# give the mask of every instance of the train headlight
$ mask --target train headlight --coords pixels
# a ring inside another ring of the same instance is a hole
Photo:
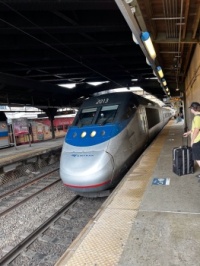
[[[96,135],[96,131],[92,131],[90,135],[92,137],[94,137]]]
[[[85,137],[87,133],[84,131],[83,133],[82,131],[81,137],[84,138]]]

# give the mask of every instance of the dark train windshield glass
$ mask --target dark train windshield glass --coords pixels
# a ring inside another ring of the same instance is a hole
[[[116,113],[117,113],[118,105],[111,105],[109,106],[103,106],[100,111],[97,118],[96,123],[96,124],[103,125],[108,123],[112,123],[114,120]]]
[[[83,126],[92,124],[97,111],[97,108],[86,108],[88,109],[83,109],[79,115],[79,116],[75,124],[75,125],[80,127]]]
[[[111,105],[109,106],[104,106],[100,108],[86,108],[82,110],[77,119],[75,123],[75,126],[82,127],[82,126],[86,126],[92,124],[104,125],[105,124],[111,123],[113,122],[117,112],[119,106],[117,105]]]

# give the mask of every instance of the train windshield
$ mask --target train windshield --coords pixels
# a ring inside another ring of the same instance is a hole
[[[108,123],[112,123],[113,122],[116,115],[118,109],[118,105],[111,105],[109,106],[103,106],[100,111],[97,118],[96,123],[96,124],[103,125]]]
[[[88,109],[83,109],[80,114],[75,124],[75,125],[79,127],[89,125],[93,123],[93,120],[97,111],[97,108],[86,108]]]

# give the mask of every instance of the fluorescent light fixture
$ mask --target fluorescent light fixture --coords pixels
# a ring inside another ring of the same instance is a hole
[[[125,92],[126,91],[127,93],[127,87],[123,87],[121,88],[117,88],[104,91],[99,92],[92,94],[95,96],[97,96],[109,93],[121,92]],[[138,91],[142,91],[144,90],[140,87],[129,87],[129,91],[135,91],[133,92]]]
[[[138,79],[131,79],[131,81],[138,81]]]
[[[143,42],[150,56],[154,61],[156,57],[156,54],[153,44],[151,40],[150,35],[148,32],[142,32],[141,35],[141,39]]]
[[[130,91],[142,91],[144,90],[140,87],[130,87]]]
[[[66,84],[57,84],[62,87],[71,89],[76,87],[76,83],[70,83]]]
[[[104,81],[102,82],[87,82],[87,84],[91,85],[96,86],[100,85],[104,83],[108,83],[110,81]]]
[[[157,68],[158,75],[159,73],[160,78],[163,78],[164,76],[162,69],[159,65]]]
[[[167,84],[166,80],[164,79],[161,80],[163,85],[166,86]]]
[[[151,77],[149,78],[145,78],[145,80],[157,80],[157,77]]]

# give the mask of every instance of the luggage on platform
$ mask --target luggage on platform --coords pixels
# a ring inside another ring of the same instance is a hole
[[[194,162],[192,156],[192,148],[187,146],[184,146],[173,148],[173,172],[178,175],[180,176],[183,175],[190,174],[194,173]]]

